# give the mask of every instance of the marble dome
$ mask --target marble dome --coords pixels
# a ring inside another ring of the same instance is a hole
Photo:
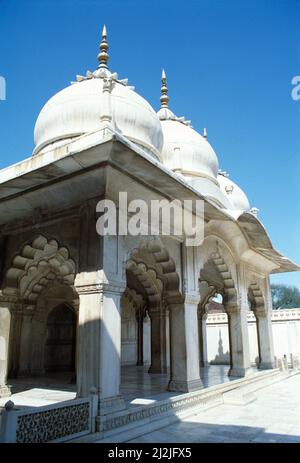
[[[221,207],[230,207],[230,203],[221,191],[217,178],[218,176],[219,165],[217,156],[205,136],[202,136],[191,127],[190,121],[186,121],[183,117],[177,117],[168,107],[168,100],[166,82],[166,78],[164,70],[162,76],[161,101],[162,107],[157,113],[162,125],[163,135],[164,140],[161,155],[161,159],[162,163],[175,172],[183,176],[186,182],[197,190],[204,196],[211,199]]]
[[[218,172],[218,159],[210,144],[198,133],[186,123],[177,120],[167,119],[161,119],[164,141],[161,156],[162,162],[174,171],[177,171],[186,176],[210,178],[216,180]]]
[[[127,79],[119,81],[116,73],[111,73],[107,67],[108,56],[107,52],[106,29],[104,33],[100,47],[101,52],[98,57],[100,65],[94,73],[88,71],[86,76],[77,76],[77,81],[52,97],[42,109],[36,121],[34,133],[35,146],[34,155],[60,144],[66,140],[99,130],[101,126],[101,117],[109,111],[111,115],[111,124],[114,130],[143,148],[155,158],[159,159],[163,141],[162,129],[158,116],[148,102],[133,90],[127,83]]]
[[[249,211],[251,210],[249,201],[246,195],[242,189],[227,176],[229,175],[222,173],[218,173],[218,180],[222,191],[229,201],[233,209],[241,211]]]

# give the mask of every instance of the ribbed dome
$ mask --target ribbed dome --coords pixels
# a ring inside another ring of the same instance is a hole
[[[75,83],[56,94],[45,105],[39,115],[36,123],[34,136],[36,147],[33,154],[39,153],[46,146],[59,140],[72,138],[95,131],[100,128],[101,116],[106,108],[105,96],[103,90],[104,78],[93,78]],[[116,131],[145,148],[149,152],[158,158],[162,147],[163,137],[160,121],[155,112],[147,101],[124,84],[114,81],[112,90],[109,95],[111,108],[112,125]]]
[[[227,175],[219,174],[218,176],[218,180],[222,191],[229,201],[233,209],[243,211],[250,211],[250,204],[248,199],[246,195],[242,189],[230,179],[229,179]]]

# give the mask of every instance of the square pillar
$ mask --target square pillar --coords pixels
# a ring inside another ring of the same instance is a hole
[[[140,310],[136,316],[137,326],[137,360],[136,365],[139,366],[143,366],[144,364],[144,336],[143,328],[144,322],[144,314]]]
[[[151,374],[161,374],[167,372],[166,357],[166,314],[161,306],[156,308],[152,308],[149,310],[149,314],[151,321],[151,365],[148,371]]]
[[[0,397],[6,397],[11,395],[10,389],[7,383],[8,366],[9,352],[9,342],[11,319],[11,303],[3,298],[4,299],[0,298]]]
[[[269,277],[265,277],[265,290],[264,305],[262,306],[256,307],[255,312],[257,327],[258,346],[259,352],[259,369],[271,369],[275,368],[274,344],[273,340],[272,321],[272,309],[273,307],[271,290]]]
[[[90,393],[91,389],[96,390],[99,397],[98,415],[106,415],[124,409],[126,404],[120,394],[121,336],[121,327],[120,300],[125,287],[106,283],[99,283],[85,286],[75,286],[80,298],[79,311],[77,384],[79,397],[87,397]]]
[[[173,303],[169,306],[170,326],[170,345],[171,375],[168,389],[171,391],[188,392],[200,389],[204,386],[200,378],[199,355],[198,320],[197,309],[198,311],[198,302],[192,298],[186,298],[185,303]]]
[[[259,362],[258,369],[271,369],[275,368],[275,359],[274,354],[273,339],[271,318],[271,314],[265,312],[261,312],[256,310],[255,314],[256,318],[257,328],[258,346],[259,354]]]
[[[32,318],[35,310],[35,306],[28,305],[24,305],[23,308],[21,330],[20,342],[20,346],[19,365],[18,376],[29,376],[31,372],[32,353],[31,350],[33,334],[32,329]]]
[[[246,307],[244,308],[238,305],[230,305],[232,306],[225,305],[228,316],[229,335],[230,347],[231,367],[229,371],[229,376],[238,377],[243,377],[248,375],[251,371],[248,330],[247,314]]]
[[[22,317],[23,311],[21,303],[15,303],[11,312],[10,338],[9,347],[9,369],[8,373],[11,378],[18,378],[19,365],[20,349],[20,344],[22,321]]]
[[[199,339],[200,361],[200,367],[208,367],[209,365],[208,359],[207,344],[207,330],[206,323],[207,315],[205,312],[203,315],[199,314],[198,317],[199,335]]]

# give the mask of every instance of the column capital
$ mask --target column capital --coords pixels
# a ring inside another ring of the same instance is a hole
[[[93,283],[82,285],[78,285],[74,287],[79,295],[89,294],[100,293],[100,294],[109,293],[123,294],[126,288],[126,284],[119,282],[96,282],[98,283]]]
[[[23,316],[28,317],[33,316],[36,308],[36,306],[31,304],[24,304],[23,307],[23,311],[22,309]]]
[[[183,302],[186,304],[197,305],[198,307],[200,300],[200,295],[195,293],[185,293]]]
[[[200,300],[200,295],[193,293],[185,293],[184,296],[179,297],[181,298],[176,298],[172,300],[168,300],[166,303],[169,310],[174,310],[180,308],[181,308],[185,305],[193,305],[197,307],[197,310]]]
[[[17,299],[12,298],[8,297],[3,297],[5,298],[0,297],[0,307],[6,307],[10,309],[17,303]]]
[[[239,314],[241,311],[241,305],[240,305],[236,303],[225,303],[224,306],[227,314],[228,313],[230,315]]]
[[[148,311],[150,318],[155,317],[162,317],[166,315],[164,310],[162,310],[161,306],[157,306],[151,307],[152,306],[148,307]]]
[[[253,311],[256,317],[260,318],[264,318],[267,317],[267,313],[266,309],[264,305],[260,306],[258,306],[253,309]]]
[[[178,310],[182,310],[182,309],[184,305],[184,303],[182,302],[171,302],[173,303],[168,303],[168,309],[170,312]]]

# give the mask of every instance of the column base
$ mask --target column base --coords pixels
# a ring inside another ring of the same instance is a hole
[[[209,365],[211,364],[207,361],[200,361],[200,367],[203,368],[211,366]]]
[[[99,415],[101,416],[121,411],[127,408],[124,400],[122,396],[120,394],[119,396],[104,398],[100,398],[99,405]]]
[[[8,397],[12,395],[11,394],[10,386],[6,385],[2,385],[1,387],[0,385],[0,398]]]
[[[203,388],[204,387],[201,379],[198,379],[189,381],[181,380],[170,380],[168,385],[168,389],[169,391],[180,392],[192,392]]]
[[[228,376],[233,377],[245,377],[254,373],[253,372],[251,369],[252,368],[241,368],[243,367],[238,368],[234,367],[235,368],[231,368],[228,373]]]
[[[258,369],[263,370],[274,369],[276,368],[275,363],[276,362],[260,362],[258,366]]]

